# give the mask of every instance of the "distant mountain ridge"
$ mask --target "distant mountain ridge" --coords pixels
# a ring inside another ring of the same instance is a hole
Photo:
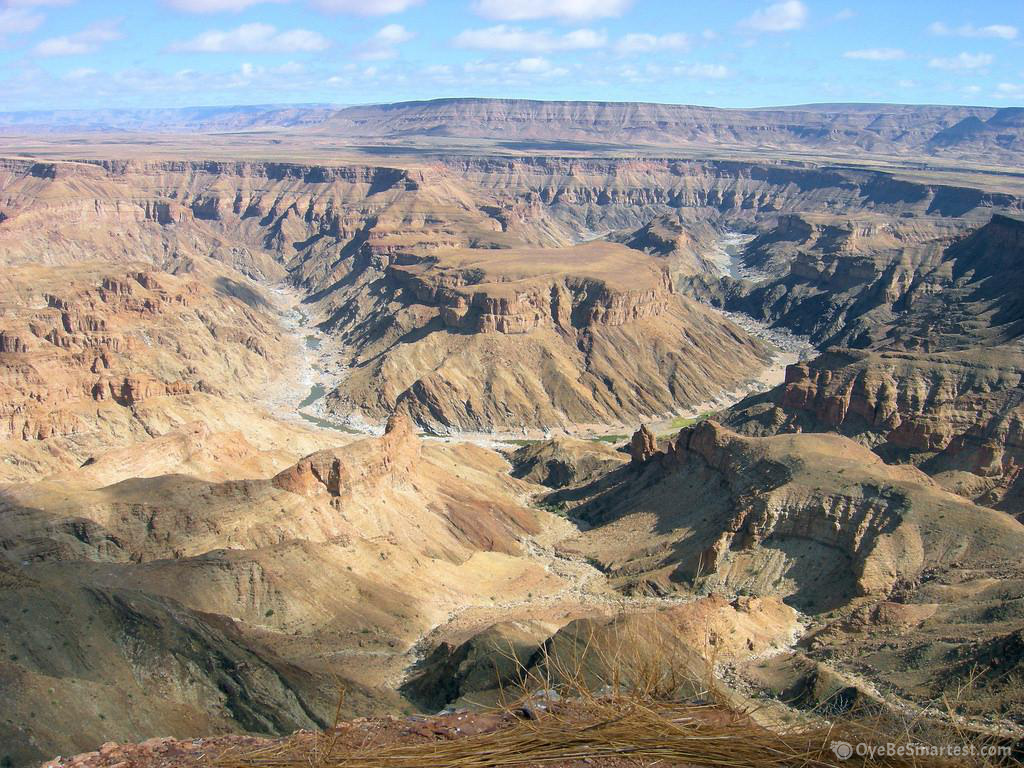
[[[108,131],[200,133],[289,129],[346,139],[381,140],[482,139],[509,142],[535,143],[540,142],[595,142],[612,146],[732,147],[886,155],[942,155],[1016,164],[1024,158],[1024,109],[1015,108],[882,104],[823,104],[741,109],[651,103],[452,98],[347,107],[332,105],[273,105],[163,109],[0,113],[0,132],[81,132]]]

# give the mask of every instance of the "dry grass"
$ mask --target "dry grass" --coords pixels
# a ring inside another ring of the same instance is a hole
[[[501,768],[515,766],[544,766],[618,768],[628,766],[706,766],[710,768],[740,768],[881,766],[895,768],[917,768],[1007,765],[995,760],[908,755],[837,758],[832,749],[835,742],[875,744],[980,744],[967,733],[931,730],[929,735],[946,741],[926,740],[923,722],[899,722],[877,711],[850,713],[837,723],[810,715],[785,722],[754,710],[735,707],[736,696],[722,688],[711,673],[716,649],[710,641],[703,654],[666,645],[665,638],[642,623],[616,624],[605,634],[590,632],[562,644],[549,643],[541,650],[541,659],[528,669],[521,665],[518,685],[502,692],[501,717],[492,731],[445,740],[400,744],[372,738],[357,746],[341,745],[338,728],[302,745],[286,741],[272,747],[220,759],[217,768]]]

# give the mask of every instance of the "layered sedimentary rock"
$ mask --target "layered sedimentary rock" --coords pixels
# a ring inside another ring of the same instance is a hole
[[[832,349],[814,361],[791,366],[782,385],[768,396],[735,409],[728,422],[754,434],[799,430],[833,430],[857,437],[891,460],[910,460],[972,500],[1017,512],[1021,512],[1019,483],[1021,460],[1020,376],[1024,368],[1020,339],[1022,317],[1018,284],[1014,277],[1024,256],[1024,224],[1016,218],[995,215],[989,223],[967,235],[931,243],[923,250],[910,246],[895,251],[888,268],[868,270],[849,278],[847,295],[824,286],[815,289],[836,307],[843,307],[837,337],[857,344],[861,349]],[[797,254],[787,277],[773,285],[788,285],[787,309],[778,322],[797,322],[799,317],[821,316],[819,302],[802,293],[800,286],[819,285],[820,271],[812,275],[802,266],[807,257]],[[822,258],[838,263],[850,260],[843,247],[848,238],[826,249],[813,247]],[[773,293],[770,283],[747,298]],[[885,258],[885,251],[873,254],[876,261]]]
[[[451,136],[560,142],[643,143],[670,145],[814,150],[903,154],[909,152],[981,157],[1003,156],[1007,160],[1018,157],[1021,141],[1020,110],[1013,108],[916,107],[897,105],[825,105],[753,110],[722,110],[700,106],[597,102],[549,102],[522,100],[444,99],[432,101],[348,108],[327,117],[314,132],[329,135],[423,137]]]
[[[1004,514],[977,506],[941,489],[915,468],[888,466],[868,450],[838,435],[801,435],[754,438],[740,436],[709,420],[681,431],[666,447],[590,486],[548,496],[550,502],[587,499],[572,512],[599,526],[577,538],[575,545],[605,563],[626,590],[648,582],[694,582],[713,589],[746,589],[762,594],[784,594],[804,608],[824,609],[860,595],[887,596],[901,584],[915,581],[927,569],[942,569],[972,563],[997,570],[1012,563],[1012,551],[1024,538],[1024,528]],[[629,533],[652,525],[658,534],[641,538]]]
[[[202,393],[223,397],[249,396],[273,380],[290,349],[282,346],[277,316],[255,291],[216,268],[200,267],[174,274],[141,263],[132,268],[92,264],[60,267],[24,266],[6,268],[0,305],[0,438],[30,466],[45,459],[32,444],[50,441],[49,457],[80,463],[107,440],[147,437],[134,415],[141,406]]]
[[[768,361],[766,350],[742,332],[674,291],[663,266],[638,251],[604,242],[565,248],[514,248],[439,250],[426,257],[397,256],[377,285],[389,291],[368,312],[375,335],[349,317],[340,320],[340,330],[352,338],[357,356],[343,387],[328,397],[328,407],[339,412],[354,408],[371,420],[380,419],[381,412],[400,405],[421,424],[438,431],[495,428],[503,430],[622,422],[631,413],[659,414],[711,398],[716,381],[737,387]]]
[[[674,293],[666,271],[634,251],[604,243],[592,243],[564,249],[463,250],[439,254],[424,262],[392,265],[391,274],[423,304],[438,307],[444,327],[476,333],[525,334],[540,328],[569,332],[601,326],[624,326],[633,321],[666,315]]]
[[[428,258],[388,267],[394,288],[388,323],[404,331],[394,341],[390,333],[368,339],[344,388],[327,399],[335,409],[367,402],[361,410],[370,420],[379,419],[381,410],[401,406],[420,423],[436,430],[498,428],[503,430],[622,422],[632,414],[668,414],[681,403],[696,403],[713,397],[714,382],[735,388],[767,362],[768,352],[738,329],[674,292],[665,270],[646,255],[617,245],[594,243],[567,249],[507,249],[440,251]]]
[[[840,215],[871,207],[877,216],[921,216],[923,230],[955,233],[994,209],[1016,210],[1020,203],[1010,194],[896,178],[883,173],[789,163],[545,157],[510,158],[450,157],[434,164],[321,166],[262,162],[3,162],[4,220],[0,227],[0,256],[8,265],[28,261],[67,264],[101,251],[113,262],[146,256],[158,267],[180,270],[211,257],[230,269],[263,281],[286,275],[311,296],[316,322],[341,342],[353,370],[352,383],[323,402],[337,416],[382,421],[400,400],[421,424],[439,430],[565,426],[570,423],[629,421],[691,406],[754,376],[765,358],[745,334],[672,295],[661,277],[649,286],[620,286],[590,273],[572,249],[546,255],[557,269],[519,293],[508,293],[505,276],[482,288],[481,279],[450,267],[451,255],[476,251],[492,265],[529,247],[567,248],[582,235],[648,226],[659,216],[675,215],[678,221],[664,232],[619,238],[647,251],[649,263],[631,274],[668,273],[672,284],[693,271],[677,251],[688,250],[698,272],[707,272],[697,253],[716,230],[750,226],[756,218],[826,208]],[[524,370],[493,375],[482,387],[466,386],[471,374],[494,369],[490,359],[526,360]],[[645,352],[641,335],[686,352],[675,360]],[[25,336],[11,333],[3,347],[20,349]],[[238,285],[221,287],[241,299],[252,299]],[[464,356],[453,349],[470,335],[472,348]],[[584,382],[572,382],[568,370],[590,371]],[[507,394],[508,412],[490,391],[495,387]],[[640,264],[620,251],[614,258]],[[650,379],[666,383],[651,391]]]

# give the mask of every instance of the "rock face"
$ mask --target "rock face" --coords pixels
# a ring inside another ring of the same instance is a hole
[[[976,506],[938,488],[916,469],[888,466],[868,450],[842,437],[823,435],[799,435],[764,438],[743,437],[710,420],[682,430],[675,441],[611,483],[595,484],[590,498],[572,512],[600,527],[579,537],[576,545],[612,568],[625,589],[641,580],[694,582],[712,589],[745,589],[761,594],[787,595],[796,605],[824,609],[860,595],[887,596],[901,584],[915,581],[926,568],[943,568],[971,562],[997,570],[1010,561],[1012,548],[1024,537],[1024,528],[1006,515]],[[635,541],[626,531],[653,525],[660,534]],[[578,489],[549,497],[550,501],[581,497]]]
[[[853,217],[821,215],[783,215],[744,248],[743,264],[759,278],[755,282],[726,279],[724,295],[714,299],[811,337],[816,344],[868,348],[888,343],[928,351],[955,345],[957,335],[973,335],[976,342],[983,343],[979,325],[966,314],[949,316],[941,326],[935,322],[938,310],[961,308],[985,298],[975,292],[982,282],[1007,269],[995,256],[982,258],[977,271],[973,262],[982,252],[1015,254],[1019,220],[1004,215],[989,216],[981,221],[964,221],[957,212],[949,217],[916,217],[894,221],[889,217],[864,214]]]
[[[321,451],[305,458],[299,463],[276,476],[273,480],[274,486],[293,493],[310,496],[325,492],[332,497],[348,496],[357,489],[368,490],[383,484],[393,488],[408,482],[420,459],[420,445],[408,414],[395,414],[389,419],[384,437],[379,440],[361,442],[342,450]]]
[[[630,442],[630,453],[632,464],[642,464],[648,460],[658,452],[657,441],[655,436],[646,425],[642,425],[633,435]]]
[[[126,438],[143,431],[132,414],[141,407],[202,392],[217,395],[250,395],[275,377],[284,357],[277,317],[266,308],[221,293],[230,280],[220,269],[204,267],[179,275],[153,268],[129,269],[93,265],[61,267],[27,266],[7,268],[3,278],[4,290],[0,308],[0,442],[26,444],[11,448],[31,465],[36,455],[72,453],[68,462],[81,463],[84,457],[77,452],[100,446],[104,436]],[[35,445],[49,440],[50,449]]]
[[[580,484],[597,478],[621,466],[627,460],[622,453],[604,442],[587,441],[568,438],[556,438],[526,445],[516,450],[510,458],[513,476],[554,489]]]
[[[711,386],[705,375],[739,384],[768,360],[766,350],[727,322],[674,293],[665,268],[638,251],[607,243],[593,243],[564,249],[519,248],[447,251],[424,258],[405,256],[387,269],[385,280],[394,280],[387,320],[405,332],[399,337],[393,331],[372,339],[360,332],[359,366],[346,381],[345,389],[327,400],[333,409],[364,402],[363,413],[376,420],[382,407],[398,405],[432,431],[500,429],[510,431],[541,426],[618,423],[631,413],[666,413],[681,399],[697,402],[710,396]],[[504,359],[518,361],[513,367],[497,364]],[[716,345],[722,354],[713,358],[708,351]]]
[[[862,349],[834,348],[813,361],[789,367],[784,384],[764,398],[730,414],[728,423],[750,433],[834,430],[860,439],[889,460],[912,461],[949,487],[978,502],[1021,513],[1022,424],[1020,379],[1024,364],[1019,342],[1022,314],[1018,284],[1011,276],[1024,261],[1024,221],[996,215],[989,223],[966,236],[930,245],[930,257],[889,269],[890,279],[881,279],[885,270],[874,270],[868,277],[852,279],[854,301],[863,312],[858,318],[843,310],[845,325],[837,337],[861,343]],[[803,277],[791,277],[791,297],[788,319],[819,306],[814,301],[801,310]],[[900,278],[891,269],[907,269]],[[831,301],[838,303],[840,294],[829,294]]]
[[[391,266],[391,274],[422,303],[439,308],[441,321],[448,328],[475,333],[523,334],[542,328],[567,332],[591,330],[602,326],[615,327],[667,314],[674,293],[666,272],[634,251],[604,243],[592,243],[568,249],[514,249],[494,251],[458,251],[420,264]]]

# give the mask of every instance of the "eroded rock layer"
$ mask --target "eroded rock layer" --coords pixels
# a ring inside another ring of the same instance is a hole
[[[809,229],[791,241],[788,228],[779,242],[797,243],[788,273],[730,301],[762,306],[771,313],[784,303],[777,322],[796,325],[833,318],[823,336],[857,348],[833,348],[815,360],[790,367],[784,383],[770,394],[739,407],[728,417],[730,425],[759,434],[799,430],[836,431],[857,437],[890,460],[913,462],[951,488],[976,501],[1019,513],[1021,508],[1021,375],[1024,370],[1021,341],[1024,318],[1017,274],[1024,259],[1024,221],[999,214],[970,234],[892,250],[871,252],[873,267],[857,273],[842,269],[844,263],[865,260],[848,246],[853,233],[840,227],[829,244],[807,240]],[[810,257],[833,267],[809,271],[805,266]],[[783,302],[761,304],[763,298],[785,290]],[[841,272],[847,274],[842,285],[834,283]],[[755,240],[755,254],[764,253]]]

